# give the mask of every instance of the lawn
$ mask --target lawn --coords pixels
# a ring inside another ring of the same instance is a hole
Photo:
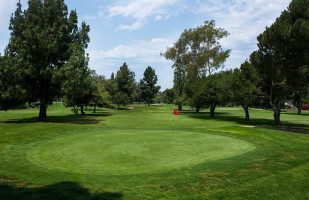
[[[271,199],[309,199],[309,133],[309,112],[305,112],[300,116],[293,111],[283,112],[281,118],[283,127],[274,130],[272,112],[268,111],[250,109],[250,122],[244,121],[244,111],[240,108],[217,108],[215,118],[211,119],[207,109],[198,114],[188,108],[175,117],[174,132],[172,132],[173,106],[165,105],[147,107],[135,105],[133,110],[124,107],[120,110],[99,109],[94,115],[89,109],[86,116],[78,116],[71,113],[70,109],[64,108],[59,102],[48,108],[48,118],[46,122],[37,122],[38,109],[14,110],[0,113],[0,199],[19,199],[23,200],[42,199],[90,199],[94,200],[105,199]]]

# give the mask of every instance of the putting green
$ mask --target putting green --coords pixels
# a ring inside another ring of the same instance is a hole
[[[41,142],[33,145],[27,152],[27,159],[34,164],[47,169],[82,174],[113,175],[125,175],[158,172],[197,165],[208,161],[221,159],[245,153],[254,149],[254,145],[245,141],[233,138],[203,133],[183,132],[177,131],[172,134],[170,131],[156,130],[139,131],[129,130],[106,130],[99,132],[93,132],[66,136],[51,140]]]

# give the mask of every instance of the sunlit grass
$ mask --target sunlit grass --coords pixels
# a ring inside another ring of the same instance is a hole
[[[37,122],[38,109],[17,110],[0,113],[0,199],[193,199],[308,199],[309,178],[309,135],[286,132],[281,130],[301,128],[309,130],[309,113],[305,112],[300,116],[291,111],[282,113],[281,117],[283,129],[278,130],[266,129],[262,127],[273,127],[272,111],[250,110],[251,122],[244,121],[244,111],[240,108],[217,108],[215,118],[211,119],[207,109],[198,114],[188,108],[174,118],[174,132],[172,132],[173,111],[176,107],[169,105],[156,106],[132,105],[135,109],[112,110],[100,109],[94,115],[90,108],[85,116],[75,116],[70,110],[59,103],[49,107],[47,122]]]

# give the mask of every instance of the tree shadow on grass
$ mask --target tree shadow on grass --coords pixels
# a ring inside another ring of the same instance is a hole
[[[61,182],[51,185],[49,185],[37,188],[18,187],[3,183],[0,183],[0,199],[7,200],[117,200],[122,199],[123,195],[122,193],[105,192],[98,194],[91,194],[88,189],[81,186],[77,183],[73,182]]]
[[[212,120],[216,121],[229,122],[233,122],[243,126],[256,126],[260,128],[274,129],[275,130],[290,132],[295,133],[309,134],[309,125],[293,123],[281,120],[281,124],[280,127],[278,127],[274,126],[274,121],[275,120],[271,119],[251,118],[249,121],[246,121],[244,117],[238,116],[233,116],[228,114],[230,113],[220,112],[216,112],[214,118],[211,118],[210,113],[208,112],[197,113],[193,112],[182,112],[189,117],[197,119]]]
[[[97,124],[99,123],[99,119],[94,117],[105,117],[113,115],[110,113],[94,113],[92,114],[88,114],[84,116],[82,115],[77,115],[73,114],[62,116],[47,116],[47,117],[44,122],[38,122],[38,117],[25,118],[21,119],[13,119],[5,121],[3,122],[8,124],[13,123],[17,124],[32,123],[60,123],[79,124]]]

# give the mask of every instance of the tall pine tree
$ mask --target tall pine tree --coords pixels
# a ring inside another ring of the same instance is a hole
[[[61,90],[60,69],[64,67],[69,62],[74,50],[72,47],[78,45],[85,49],[90,40],[88,34],[90,28],[84,22],[79,29],[76,11],[71,11],[69,15],[67,6],[63,0],[29,0],[27,10],[22,11],[22,4],[18,2],[16,11],[11,18],[9,29],[11,32],[11,37],[8,45],[5,51],[5,55],[11,60],[12,65],[10,65],[11,71],[20,81],[20,85],[26,93],[22,102],[27,102],[40,101],[40,107],[39,120],[42,121],[46,118],[46,113],[47,105],[52,103],[55,98],[61,96]],[[8,84],[14,84],[13,80],[7,80]]]

